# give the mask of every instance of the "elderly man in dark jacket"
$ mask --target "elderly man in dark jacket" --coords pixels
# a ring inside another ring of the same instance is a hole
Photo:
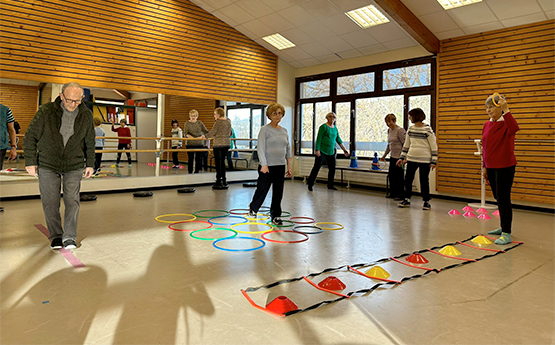
[[[92,112],[82,103],[83,95],[83,88],[77,83],[72,82],[63,85],[61,92],[55,101],[41,106],[28,127],[26,131],[23,145],[27,172],[34,177],[38,175],[41,198],[46,222],[50,235],[51,249],[75,249],[80,201],[80,185],[84,170],[85,178],[89,178],[93,173],[93,167],[95,159],[95,136]],[[60,190],[62,186],[65,209],[63,228],[60,213]]]

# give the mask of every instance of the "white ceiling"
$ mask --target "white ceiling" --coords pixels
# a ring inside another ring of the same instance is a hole
[[[391,22],[366,29],[362,29],[346,16],[345,12],[372,4],[378,7],[372,0],[190,0],[194,3],[271,51],[295,68],[305,67],[415,46],[419,44],[383,11]],[[479,3],[445,11],[436,0],[401,0],[439,40],[543,21],[555,18],[555,0],[484,0]],[[263,37],[278,32],[297,46],[279,51],[264,41]]]

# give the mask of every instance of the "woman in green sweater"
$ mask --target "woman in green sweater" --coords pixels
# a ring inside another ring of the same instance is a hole
[[[336,142],[342,148],[345,156],[349,158],[349,153],[344,146],[340,137],[336,125],[335,127],[336,116],[332,111],[326,115],[327,122],[320,126],[315,146],[315,162],[307,182],[309,191],[312,191],[317,176],[324,159],[326,160],[328,167],[328,189],[337,190],[334,186],[334,181],[336,161]]]

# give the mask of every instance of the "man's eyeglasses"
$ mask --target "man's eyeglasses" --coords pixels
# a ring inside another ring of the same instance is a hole
[[[85,96],[80,97],[82,98],[78,100],[73,100],[69,99],[65,96],[66,95],[62,93],[63,96],[65,101],[68,103],[75,104],[75,105],[79,105],[82,101],[82,100],[84,97]]]

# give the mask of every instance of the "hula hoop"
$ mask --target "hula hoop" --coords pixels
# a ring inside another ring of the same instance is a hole
[[[183,221],[179,222],[175,222],[171,224],[168,226],[171,230],[178,231],[184,231],[182,232],[189,231],[194,231],[202,229],[207,229],[212,227],[212,224],[208,222],[204,221]],[[178,229],[171,227],[176,224],[180,224],[181,223],[204,223],[210,225],[208,226],[202,227],[198,229]]]
[[[289,217],[291,216],[291,212],[286,211],[282,211],[281,217]]]
[[[292,229],[294,231],[303,232],[301,233],[310,234],[318,234],[323,232],[324,231],[322,228],[315,226],[310,226],[304,225],[302,226],[297,226]],[[311,232],[307,231],[304,231],[298,230],[302,228],[308,228],[313,229],[317,229],[320,231],[315,231]]]
[[[237,236],[237,232],[234,230],[223,228],[205,228],[207,229],[202,229],[196,230],[191,233],[190,234],[191,237],[200,240],[214,240],[227,239],[232,238]],[[229,231],[233,233],[233,235],[225,237],[215,238],[205,238],[193,235],[194,233],[206,231],[213,231],[216,230]]]
[[[250,211],[250,209],[233,209],[229,211],[230,214],[235,215],[248,215]],[[246,212],[243,212],[244,211]]]
[[[215,248],[226,251],[232,251],[236,252],[247,251],[252,251],[260,249],[264,247],[266,243],[262,240],[256,238],[240,236],[239,237],[227,238],[220,239],[213,242],[212,244]],[[229,249],[218,246],[217,243],[227,240],[237,240],[239,239],[244,239],[258,241],[262,243],[263,244],[258,247],[246,249]]]
[[[268,232],[261,235],[261,238],[265,240],[270,242],[281,243],[298,243],[306,241],[310,238],[308,235],[304,233],[292,230],[274,230],[269,232]],[[278,233],[280,232],[284,232],[301,234],[301,235],[305,236],[305,238],[300,240],[294,241],[283,241],[273,240],[266,237],[266,235],[268,235],[272,233]]]
[[[224,217],[229,215],[229,212],[224,210],[202,210],[194,213],[192,214],[198,218],[209,218]],[[226,215],[216,216],[202,216],[198,214],[204,212],[224,212],[225,214]]]
[[[318,222],[313,225],[316,226],[324,230],[340,230],[344,228],[344,226],[338,223],[330,222]],[[332,228],[320,226],[323,224],[327,224],[341,226],[338,228]]]
[[[267,232],[272,231],[273,227],[270,225],[265,223],[261,223],[254,222],[250,223],[241,223],[232,225],[230,228],[235,231],[239,233],[250,234],[259,234]],[[269,228],[268,230],[256,231],[244,231],[238,230],[235,228],[233,228],[240,225],[259,225],[268,226]]]
[[[287,222],[291,224],[285,225],[286,224],[280,225],[273,225],[271,220],[266,223],[272,225],[274,227],[280,228],[285,227],[290,227],[295,225],[296,224],[292,221],[288,220],[282,220],[283,223]]]
[[[250,221],[260,221],[269,219],[271,217],[267,214],[261,213],[259,214],[266,217],[262,218],[254,218],[246,217],[247,216],[243,217]],[[259,215],[257,212],[257,216]]]
[[[497,95],[499,100],[500,98],[501,100],[501,95],[499,93],[495,92],[494,94],[493,92],[492,98],[492,102],[495,107],[499,107],[500,106],[497,102],[496,104],[495,97]]]
[[[296,224],[311,224],[315,222],[315,219],[310,217],[301,216],[297,216],[295,217],[291,217],[289,220],[294,222]],[[293,219],[305,219],[309,221],[298,221]]]
[[[179,221],[181,222],[194,221],[197,217],[192,214],[164,214],[166,215],[162,215],[155,217],[155,220],[159,222],[166,223],[176,223],[176,221],[175,220],[171,221],[161,220],[160,218],[172,216],[188,216],[192,217],[192,219],[183,221]]]
[[[231,225],[248,222],[246,218],[245,217],[235,216],[221,216],[217,217],[209,218],[208,221],[209,222],[212,224],[217,225]],[[225,217],[232,218],[238,218],[242,220],[236,223],[230,224],[232,223],[218,223],[212,220],[214,219],[225,218]]]

